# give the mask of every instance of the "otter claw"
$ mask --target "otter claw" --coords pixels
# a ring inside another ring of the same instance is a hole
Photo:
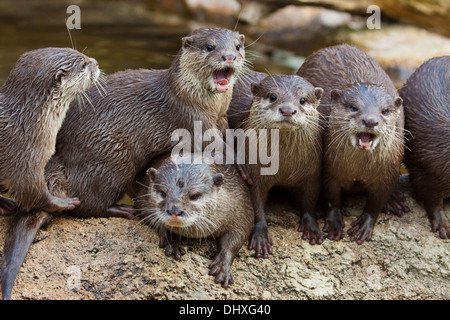
[[[169,240],[166,236],[161,236],[160,238],[159,247],[161,248],[165,248],[164,254],[169,257],[171,256],[177,260],[177,261],[181,260],[181,256],[185,254],[186,252],[181,246],[179,242],[178,241],[173,239]]]
[[[258,258],[262,256],[264,258],[268,258],[270,253],[272,255],[272,246],[273,242],[268,232],[267,227],[263,227],[257,224],[256,224],[250,239],[248,247],[249,250],[255,250],[255,257]]]

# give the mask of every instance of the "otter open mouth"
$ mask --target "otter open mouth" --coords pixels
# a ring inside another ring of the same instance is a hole
[[[231,68],[223,68],[225,69],[218,70],[214,72],[213,73],[213,80],[215,88],[218,92],[226,92],[228,89],[230,81],[230,79],[233,73],[233,69]]]
[[[376,146],[377,136],[371,133],[365,132],[361,132],[356,134],[356,146],[361,149],[368,150],[372,149]]]

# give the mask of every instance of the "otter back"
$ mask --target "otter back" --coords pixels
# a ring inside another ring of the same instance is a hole
[[[438,231],[441,238],[450,238],[450,225],[443,209],[443,199],[450,196],[450,146],[448,142],[450,138],[450,89],[449,85],[450,79],[450,56],[444,56],[431,59],[422,64],[409,78],[400,91],[400,94],[404,101],[405,111],[405,125],[408,135],[405,162],[408,169],[415,194],[418,200],[424,204],[426,210],[432,226],[432,231]]]

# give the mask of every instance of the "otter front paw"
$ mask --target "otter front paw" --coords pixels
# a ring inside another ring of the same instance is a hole
[[[400,217],[404,215],[402,214],[409,212],[410,208],[406,205],[406,199],[403,192],[401,191],[394,191],[384,207],[383,207],[381,212],[385,213],[386,214],[395,214],[393,215]]]
[[[231,265],[230,259],[227,259],[220,254],[218,254],[208,267],[210,268],[209,275],[215,276],[215,283],[221,283],[222,287],[226,288],[235,281],[234,280],[230,269]]]
[[[440,238],[445,239],[446,239],[450,238],[450,224],[444,212],[443,211],[439,211],[434,213],[432,217],[430,218],[431,228],[432,226],[431,231],[434,232],[438,232]]]
[[[273,242],[268,232],[267,228],[267,224],[260,222],[256,223],[249,241],[248,250],[255,250],[255,257],[258,258],[262,256],[264,258],[268,258],[269,254],[272,254],[272,246]]]
[[[132,220],[134,219],[136,215],[136,211],[134,207],[130,205],[116,205],[111,207],[107,210],[107,212],[109,217],[123,217]]]
[[[185,254],[186,253],[184,249],[182,247],[181,242],[176,239],[175,239],[169,234],[160,237],[159,247],[161,248],[165,248],[165,252],[164,252],[166,256],[171,256],[177,260],[181,260],[181,256]]]
[[[67,210],[71,210],[75,209],[76,206],[80,205],[80,200],[77,198],[63,198],[53,197],[48,205],[43,208],[46,211],[50,213],[55,212],[61,212]]]
[[[298,229],[299,232],[302,232],[302,239],[304,240],[308,240],[311,245],[317,244],[321,244],[323,241],[323,236],[315,219],[309,215],[304,215],[301,220],[300,225]]]
[[[371,240],[373,230],[375,223],[375,219],[369,214],[363,213],[358,219],[351,223],[351,228],[347,232],[349,236],[351,241],[356,241],[357,244],[360,244],[366,240]]]
[[[343,219],[343,215],[345,215],[346,211],[342,209],[332,209],[327,215],[323,229],[323,231],[327,233],[327,238],[331,240],[338,241],[344,238],[345,234],[344,230],[345,224]]]

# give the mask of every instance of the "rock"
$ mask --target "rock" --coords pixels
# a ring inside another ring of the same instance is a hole
[[[351,43],[359,47],[376,59],[379,64],[388,72],[397,87],[402,85],[413,71],[425,61],[433,57],[446,55],[450,55],[450,39],[418,27],[402,25],[391,25],[383,23],[380,29],[357,31],[341,35],[340,41]]]
[[[12,294],[12,299],[91,299],[104,300],[127,299],[169,299],[184,300],[189,299],[242,300],[273,299],[429,299],[450,300],[449,268],[450,240],[443,240],[430,231],[430,226],[424,209],[407,194],[407,202],[412,211],[400,218],[381,214],[382,223],[375,226],[373,240],[359,245],[349,241],[347,235],[342,241],[336,242],[326,239],[322,245],[310,245],[307,241],[301,240],[300,233],[296,231],[299,219],[289,201],[273,200],[269,203],[268,210],[272,217],[269,228],[274,244],[274,253],[267,259],[256,259],[253,252],[243,247],[232,265],[234,282],[227,290],[215,283],[213,277],[209,276],[207,267],[216,249],[215,240],[191,240],[186,242],[187,253],[179,262],[165,256],[164,250],[158,247],[158,235],[138,221],[116,218],[100,218],[78,219],[67,217],[60,217],[38,234],[40,241],[33,243],[17,278]],[[4,238],[9,217],[0,216],[0,250],[3,250]],[[356,217],[344,217],[346,229]],[[354,209],[360,213],[365,205],[362,201]],[[88,252],[93,246],[101,249],[95,254]],[[323,228],[323,220],[319,220],[319,227]],[[450,206],[445,211],[450,215]]]
[[[450,30],[449,26],[450,16],[450,2],[447,0],[384,0],[374,0],[373,3],[379,6],[382,14],[398,21],[412,24],[420,27],[424,27],[442,34],[446,36],[450,36]]]
[[[318,48],[334,43],[334,36],[341,28],[348,27],[354,20],[351,14],[318,7],[289,5],[282,8],[262,19],[258,25],[254,36],[262,36],[259,41],[283,48],[292,50],[306,55]]]

